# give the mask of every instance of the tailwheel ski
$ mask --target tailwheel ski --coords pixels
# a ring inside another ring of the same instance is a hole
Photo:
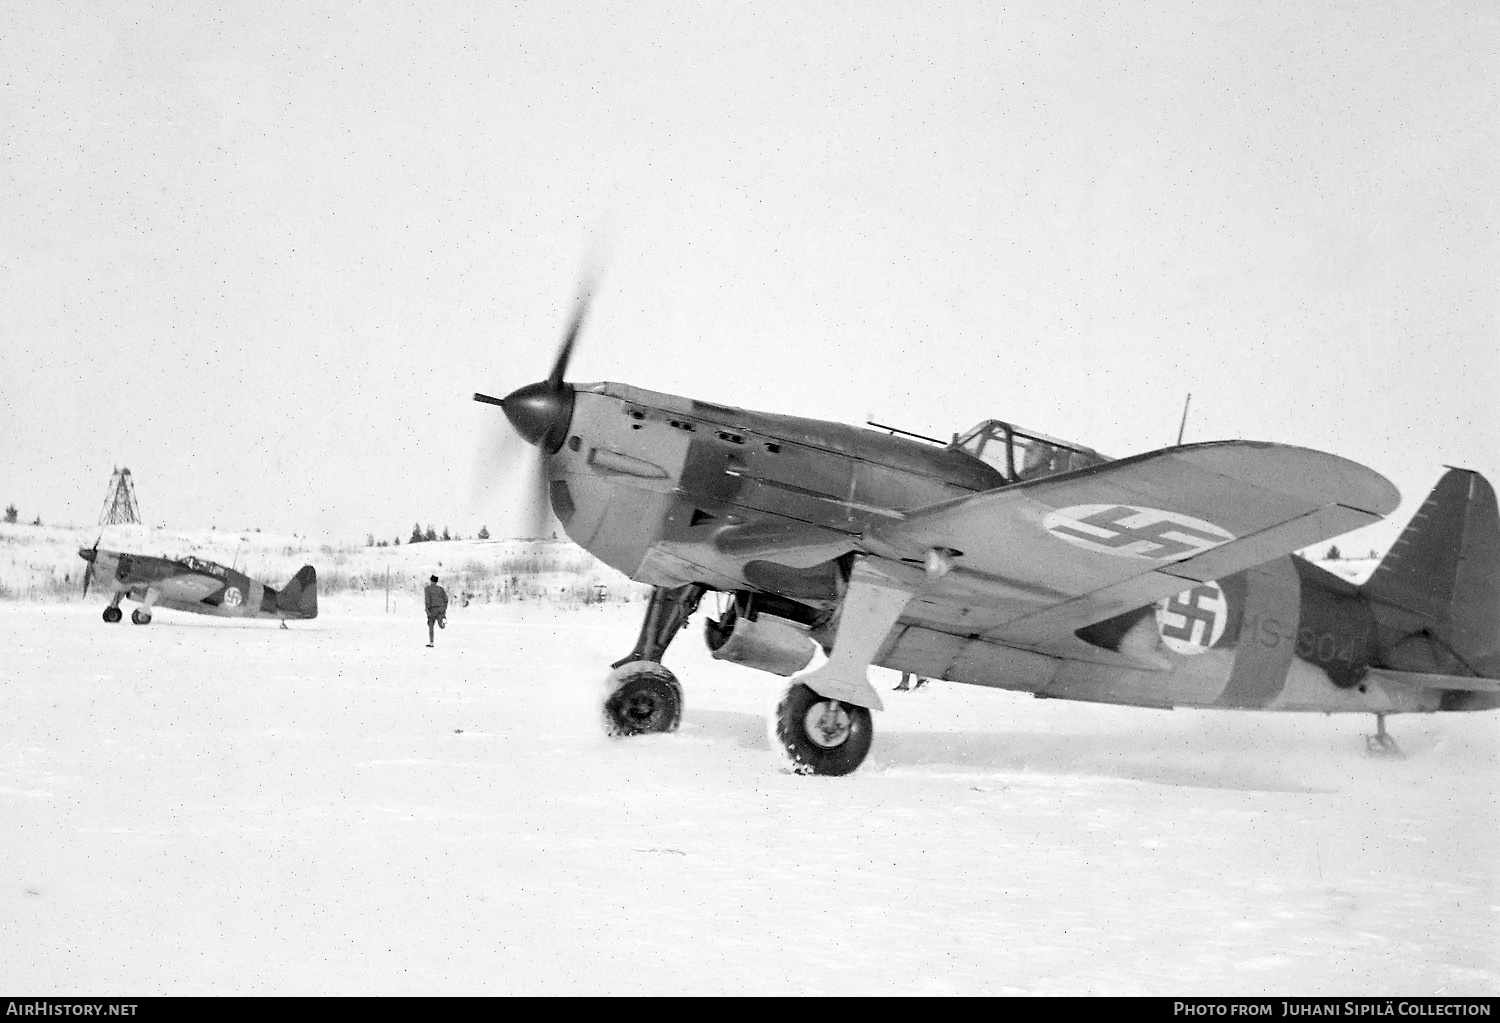
[[[1377,725],[1377,732],[1373,735],[1366,735],[1366,749],[1368,754],[1376,756],[1402,756],[1402,752],[1394,739],[1385,729],[1385,713],[1376,713]]]
[[[676,731],[680,725],[683,705],[682,689],[674,675],[658,663],[637,661],[627,663],[613,670],[606,680],[607,693],[603,708],[603,723],[607,734],[619,737]]]
[[[798,683],[789,687],[777,707],[775,719],[775,740],[791,770],[796,774],[840,776],[852,773],[861,765],[869,751],[873,737],[872,717],[868,708],[822,696],[804,684]]]

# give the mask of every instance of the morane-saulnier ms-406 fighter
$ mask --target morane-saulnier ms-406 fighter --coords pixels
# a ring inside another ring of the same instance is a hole
[[[225,617],[252,617],[280,619],[284,628],[287,619],[312,619],[318,615],[316,572],[311,565],[303,566],[281,591],[275,590],[234,569],[192,556],[180,560],[99,549],[97,544],[92,548],[79,548],[79,556],[89,563],[85,571],[84,595],[95,580],[112,591],[112,599],[102,614],[104,622],[117,623],[124,617],[119,604],[126,596],[142,605],[131,613],[132,622],[142,625],[151,623],[153,608],[159,607]]]
[[[727,612],[705,624],[714,656],[791,678],[773,721],[775,734],[794,771],[840,775],[858,768],[872,744],[871,712],[883,706],[866,670],[873,664],[921,676],[1069,699],[1141,706],[1375,713],[1383,745],[1385,713],[1492,709],[1500,705],[1500,524],[1493,489],[1477,472],[1450,470],[1367,583],[1354,586],[1291,552],[1375,522],[1396,509],[1400,495],[1382,475],[1346,459],[1300,447],[1238,440],[1183,445],[1118,459],[992,419],[947,443],[809,419],[753,412],[613,383],[569,384],[563,378],[588,305],[584,294],[548,378],[486,402],[499,405],[517,433],[539,449],[551,508],[570,537],[605,563],[654,588],[638,641],[606,680],[605,722],[616,735],[672,731],[680,722],[683,694],[662,655],[709,589],[730,595]]]

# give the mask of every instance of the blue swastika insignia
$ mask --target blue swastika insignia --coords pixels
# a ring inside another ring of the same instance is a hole
[[[1071,508],[1048,516],[1044,526],[1061,538],[1120,553],[1161,560],[1176,558],[1197,553],[1225,542],[1232,537],[1208,523],[1195,525],[1184,516],[1173,516],[1157,510],[1115,505],[1105,506],[1070,521],[1065,517]],[[1157,518],[1141,523],[1141,517],[1154,514]],[[1136,525],[1127,524],[1132,520],[1138,520]]]
[[[1216,603],[1221,599],[1218,587],[1204,584],[1172,597],[1167,605],[1167,611],[1182,618],[1180,623],[1164,623],[1161,629],[1162,635],[1190,642],[1194,641],[1195,624],[1202,623],[1205,635],[1210,635],[1217,616],[1217,608],[1213,606],[1203,606],[1203,602],[1211,601]]]
[[[1224,633],[1229,613],[1228,603],[1223,589],[1215,582],[1209,580],[1157,603],[1156,619],[1159,633],[1164,644],[1178,653],[1191,655],[1201,653],[1215,645]]]

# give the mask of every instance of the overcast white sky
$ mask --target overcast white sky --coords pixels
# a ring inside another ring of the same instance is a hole
[[[1126,4],[992,3],[413,3],[107,4],[16,1],[0,17],[0,500],[48,523],[93,523],[114,465],[131,467],[150,523],[395,537],[417,520],[471,532],[481,521],[465,510],[475,439],[488,409],[469,401],[474,389],[500,394],[546,374],[589,246],[608,239],[610,262],[570,378],[611,379],[763,410],[859,422],[867,415],[940,437],[998,416],[1122,456],[1172,442],[1185,393],[1193,394],[1188,440],[1250,437],[1319,447],[1374,466],[1403,490],[1405,519],[1448,463],[1499,476],[1500,242],[1496,173],[1500,18],[1490,2]]]

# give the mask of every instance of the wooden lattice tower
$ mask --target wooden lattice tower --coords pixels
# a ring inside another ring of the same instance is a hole
[[[138,524],[142,522],[135,494],[130,469],[115,468],[99,522],[100,525],[109,525],[133,523]]]

